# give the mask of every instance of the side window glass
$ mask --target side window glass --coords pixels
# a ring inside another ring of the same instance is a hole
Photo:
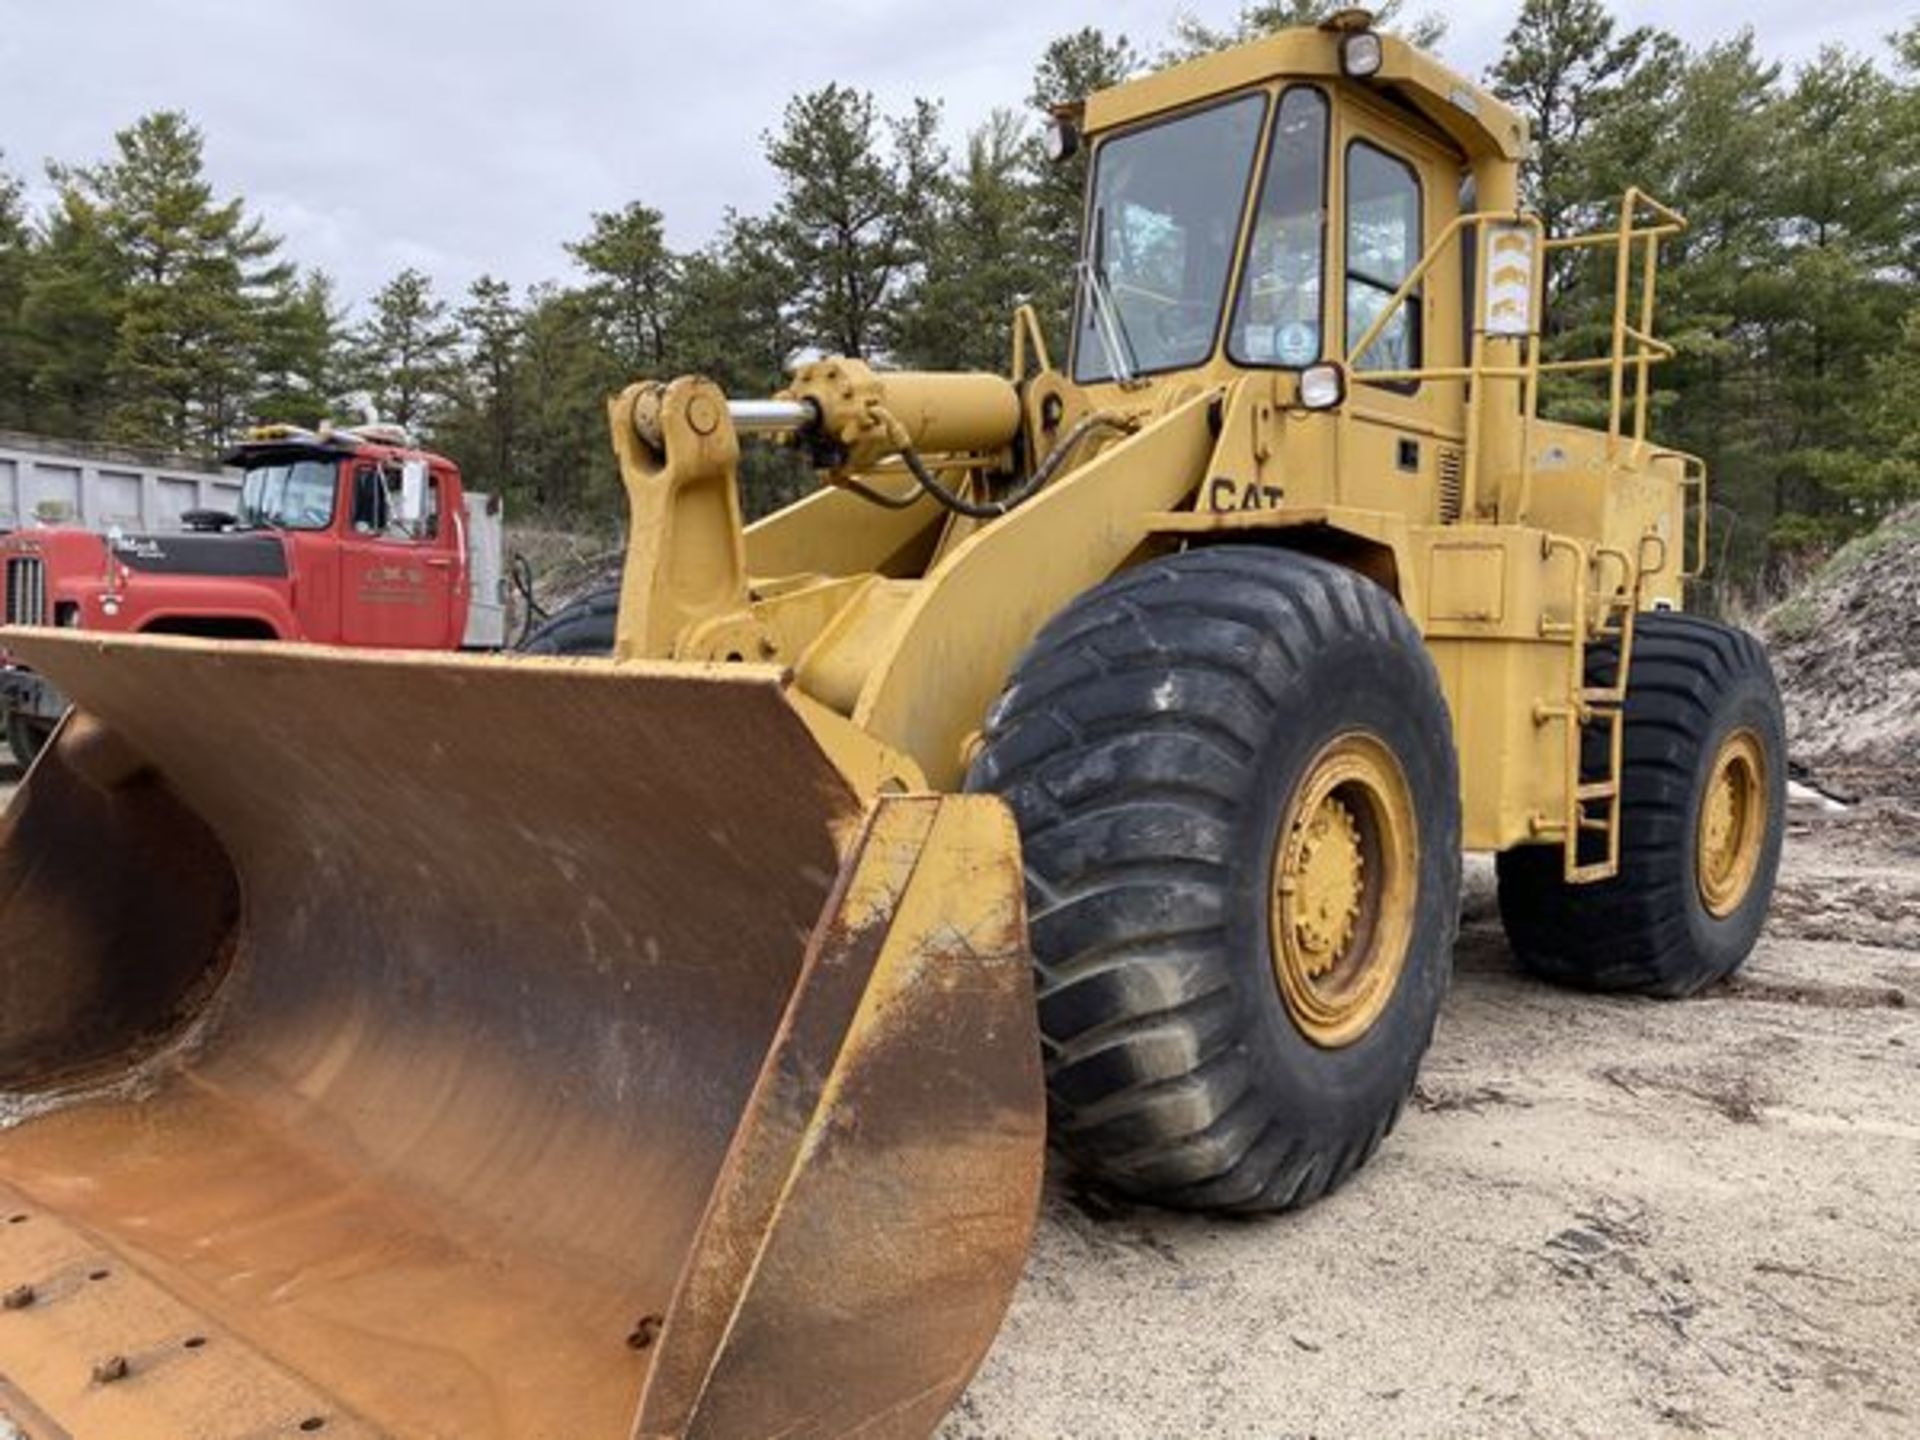
[[[384,531],[389,510],[385,488],[378,468],[373,466],[358,466],[354,472],[353,511],[352,522],[356,533],[367,535],[379,535]]]
[[[1267,170],[1229,339],[1229,356],[1241,364],[1295,368],[1313,364],[1323,356],[1322,332],[1327,150],[1327,101],[1319,90],[1297,86],[1284,94],[1274,122]]]
[[[353,527],[357,534],[400,543],[412,543],[437,539],[440,533],[441,483],[439,476],[430,474],[427,482],[425,512],[417,523],[409,524],[401,518],[402,478],[398,466],[363,465],[355,468],[353,495]]]
[[[440,530],[441,490],[440,476],[429,475],[426,493],[426,510],[420,525],[419,540],[433,540],[438,538]]]
[[[1411,165],[1364,142],[1354,142],[1347,154],[1346,289],[1347,344],[1354,346],[1387,309],[1389,302],[1422,258],[1421,195],[1417,174]],[[1417,291],[1394,313],[1365,353],[1356,358],[1359,373],[1415,369],[1421,365],[1420,305]]]

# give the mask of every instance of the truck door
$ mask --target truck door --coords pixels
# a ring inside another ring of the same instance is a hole
[[[443,512],[443,477],[430,471],[426,479],[424,512],[413,522],[402,518],[400,463],[367,461],[354,466],[353,511],[342,544],[341,585],[342,642],[349,645],[392,648],[447,649],[457,641],[451,630],[457,555],[453,524]]]

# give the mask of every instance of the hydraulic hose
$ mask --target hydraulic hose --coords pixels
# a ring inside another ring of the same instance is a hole
[[[901,445],[900,456],[921,490],[952,513],[975,519],[1001,518],[1039,493],[1052,481],[1082,443],[1092,435],[1102,431],[1130,433],[1134,423],[1110,412],[1093,412],[1077,422],[1018,488],[996,500],[984,502],[971,501],[942,485],[910,444]]]

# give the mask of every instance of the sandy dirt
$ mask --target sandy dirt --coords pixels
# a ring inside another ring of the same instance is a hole
[[[1762,629],[1786,698],[1790,757],[1829,786],[1862,794],[1898,794],[1920,802],[1920,623],[1920,504],[1890,517],[1880,528],[1841,549],[1790,598],[1767,615]]]
[[[1494,911],[1491,866],[1473,863],[1454,989],[1412,1106],[1378,1157],[1347,1189],[1299,1216],[1234,1224],[1103,1203],[1053,1176],[1036,1244],[1011,1314],[981,1375],[942,1431],[943,1440],[1001,1437],[1648,1435],[1693,1431],[1738,1435],[1920,1434],[1920,812],[1882,803],[1828,819],[1796,814],[1771,929],[1741,976],[1696,1000],[1678,1003],[1601,999],[1551,989],[1515,971]]]

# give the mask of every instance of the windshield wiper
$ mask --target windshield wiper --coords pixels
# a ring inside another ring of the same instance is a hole
[[[1095,212],[1092,255],[1077,266],[1089,314],[1114,378],[1123,385],[1133,384],[1137,375],[1137,362],[1126,327],[1114,300],[1104,265],[1105,211],[1102,207]]]

